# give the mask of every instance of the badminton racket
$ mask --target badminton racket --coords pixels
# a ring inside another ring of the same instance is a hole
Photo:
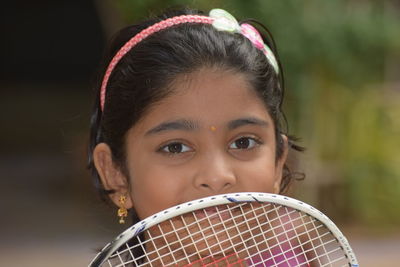
[[[147,218],[132,226],[119,235],[116,239],[104,247],[88,266],[182,266],[186,267],[209,266],[277,266],[281,267],[304,266],[358,266],[357,260],[347,240],[334,223],[320,211],[305,203],[289,197],[274,194],[245,192],[220,195],[195,200],[167,209]]]

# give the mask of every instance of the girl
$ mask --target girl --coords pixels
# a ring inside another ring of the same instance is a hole
[[[91,134],[89,154],[89,165],[97,186],[103,195],[107,195],[118,208],[119,221],[123,223],[129,209],[134,223],[166,208],[199,198],[224,193],[254,191],[276,193],[284,193],[293,177],[285,163],[289,149],[300,150],[283,130],[284,115],[281,109],[283,98],[283,77],[275,47],[249,23],[264,27],[255,21],[245,21],[238,23],[227,11],[215,9],[207,16],[197,11],[185,9],[180,11],[169,11],[163,15],[126,28],[119,32],[111,44],[99,86],[91,123]]]

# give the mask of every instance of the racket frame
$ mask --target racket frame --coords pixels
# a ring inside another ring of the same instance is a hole
[[[111,242],[106,245],[96,256],[89,265],[89,267],[95,267],[99,266],[103,263],[116,251],[124,244],[134,237],[153,226],[177,216],[197,210],[218,205],[246,202],[271,203],[289,207],[305,213],[315,218],[324,224],[337,240],[348,258],[351,267],[357,267],[359,266],[355,255],[347,239],[339,229],[327,216],[317,209],[310,205],[299,200],[286,196],[276,194],[255,192],[244,192],[242,193],[234,193],[217,195],[203,198],[187,202],[164,210],[152,215],[128,228],[120,234]]]

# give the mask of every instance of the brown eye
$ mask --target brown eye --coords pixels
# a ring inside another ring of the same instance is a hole
[[[187,146],[183,144],[178,142],[173,142],[175,143],[171,143],[164,146],[160,149],[163,152],[175,154],[186,152],[190,151],[191,149]]]
[[[231,149],[250,149],[260,144],[261,143],[253,138],[247,137],[241,137],[233,142],[230,146]]]
[[[167,146],[168,152],[173,153],[178,153],[182,152],[182,144],[178,143],[172,143],[174,144],[170,144]]]

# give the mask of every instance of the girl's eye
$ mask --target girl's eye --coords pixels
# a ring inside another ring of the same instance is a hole
[[[160,151],[167,153],[177,154],[180,153],[191,151],[191,148],[183,144],[178,142],[174,142],[166,145],[162,147],[161,147]]]
[[[241,137],[233,142],[229,147],[229,148],[234,149],[250,149],[255,147],[261,143],[261,142],[253,138],[249,137]]]

